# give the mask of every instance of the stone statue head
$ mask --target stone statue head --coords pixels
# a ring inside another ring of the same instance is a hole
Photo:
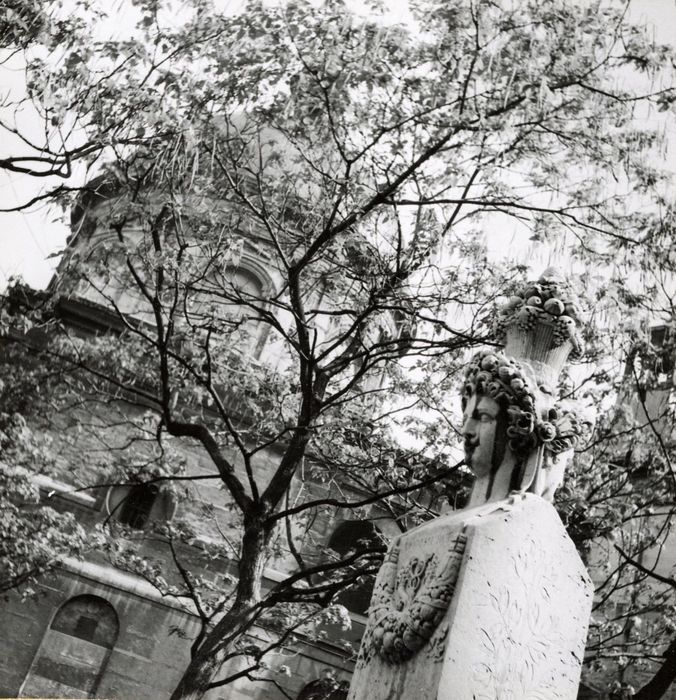
[[[552,405],[548,397],[535,387],[527,367],[504,355],[489,350],[475,354],[466,372],[462,397],[463,419],[462,431],[467,465],[485,485],[485,499],[506,495],[505,491],[533,491],[550,500],[562,479],[566,460],[564,456],[571,453],[581,432],[581,426],[574,414],[559,404]],[[494,488],[501,492],[495,495]]]
[[[473,357],[466,371],[463,386],[463,434],[467,464],[474,472],[477,478],[471,502],[500,499],[512,490],[531,491],[550,499],[563,477],[563,471],[581,432],[581,425],[571,410],[556,400],[556,387],[563,367],[571,355],[580,355],[583,350],[579,328],[582,322],[579,300],[570,283],[555,269],[547,269],[537,281],[524,284],[493,315],[492,337],[504,346],[504,351],[493,349],[480,352]],[[476,495],[476,487],[480,483],[482,496]]]

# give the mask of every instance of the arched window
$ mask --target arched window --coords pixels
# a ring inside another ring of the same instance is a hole
[[[143,529],[149,520],[159,490],[155,484],[138,484],[130,488],[120,507],[118,518],[119,522],[132,528],[137,529]]]
[[[84,298],[101,305],[110,310],[116,308],[123,313],[151,319],[152,308],[128,268],[127,261],[131,260],[137,270],[141,271],[143,266],[139,264],[137,250],[142,244],[144,236],[141,222],[128,222],[123,233],[123,240],[120,241],[117,234],[108,229],[95,231],[80,250],[80,263],[83,267],[82,276],[75,289],[76,296]]]
[[[233,288],[245,300],[251,297],[258,298],[262,297],[263,285],[260,279],[254,273],[247,269],[242,267],[229,267],[225,268],[225,274]]]
[[[106,497],[105,507],[108,516],[120,523],[134,529],[140,530],[146,528],[152,521],[163,522],[171,521],[176,505],[171,495],[165,491],[161,491],[155,483],[138,483],[136,484],[115,486],[110,488]]]
[[[262,325],[254,308],[247,306],[246,301],[252,302],[256,306],[264,306],[264,285],[258,276],[248,269],[241,267],[227,267],[225,273],[236,295],[242,299],[242,305],[237,310],[234,315],[238,320],[247,315],[248,320],[243,328],[245,333],[244,346],[240,349],[244,353],[251,353],[254,358],[259,358],[263,342],[262,333]]]
[[[266,297],[266,285],[263,280],[264,276],[243,263],[236,265],[227,265],[221,270],[213,270],[195,282],[191,294],[189,321],[197,326],[210,324],[213,318],[228,327],[239,331],[238,348],[242,355],[250,355],[258,359],[264,339],[263,330],[257,309],[265,307]]]
[[[119,631],[119,622],[114,609],[106,600],[93,595],[81,595],[69,600],[59,608],[44,636],[32,665],[21,689],[20,697],[94,697]]]
[[[297,700],[346,700],[348,692],[347,682],[330,679],[321,679],[313,681],[304,686],[297,697]]]
[[[650,329],[650,342],[651,350],[654,355],[653,361],[644,363],[649,366],[651,363],[658,387],[662,388],[670,386],[674,383],[675,347],[675,340],[673,330],[665,326]]]
[[[363,520],[343,521],[334,529],[327,546],[343,559],[351,552],[374,549],[385,550],[384,540],[379,530],[372,522]],[[373,587],[375,580],[375,576],[369,575],[361,582],[348,588],[337,596],[336,600],[353,612],[359,614],[365,614],[368,608]]]

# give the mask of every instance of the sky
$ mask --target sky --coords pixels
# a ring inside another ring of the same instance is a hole
[[[0,290],[4,288],[10,278],[20,276],[32,286],[39,288],[46,286],[58,261],[57,253],[64,247],[69,230],[63,213],[41,204],[28,212],[12,213],[0,213]],[[650,24],[658,41],[676,43],[676,0],[634,0],[629,13],[632,19]],[[0,208],[7,208],[29,200],[55,180],[47,181],[0,171]],[[0,66],[0,95],[16,95],[24,91],[21,57],[17,56]],[[541,245],[523,252],[538,267],[555,263],[558,252]],[[515,245],[515,234],[506,236],[502,232],[486,240],[493,256],[500,257]],[[668,165],[676,174],[676,125],[672,122],[668,128],[668,148],[666,156]],[[23,114],[21,127],[38,130],[40,124],[29,114]],[[17,146],[5,138],[0,144],[0,157],[10,154]],[[405,0],[389,2],[394,14],[405,17]],[[221,5],[234,5],[238,0],[221,0]],[[116,5],[122,6],[125,0],[117,0]],[[0,106],[0,119],[4,116]],[[123,21],[118,31],[123,31]]]

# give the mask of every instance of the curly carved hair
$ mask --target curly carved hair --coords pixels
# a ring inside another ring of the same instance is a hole
[[[576,445],[581,431],[581,426],[574,414],[559,407],[550,408],[546,419],[539,415],[536,405],[536,396],[522,367],[515,361],[505,356],[489,351],[483,351],[473,357],[465,374],[463,390],[462,405],[463,411],[469,399],[476,394],[487,395],[505,406],[508,419],[507,436],[510,449],[520,458],[524,458],[537,446],[544,445],[547,450],[556,455],[568,450]]]

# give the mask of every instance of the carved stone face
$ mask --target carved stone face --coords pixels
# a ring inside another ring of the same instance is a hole
[[[475,394],[468,400],[463,417],[462,434],[464,438],[465,458],[466,463],[478,477],[486,476],[491,472],[496,441],[497,419],[501,409],[497,401],[487,395]]]

